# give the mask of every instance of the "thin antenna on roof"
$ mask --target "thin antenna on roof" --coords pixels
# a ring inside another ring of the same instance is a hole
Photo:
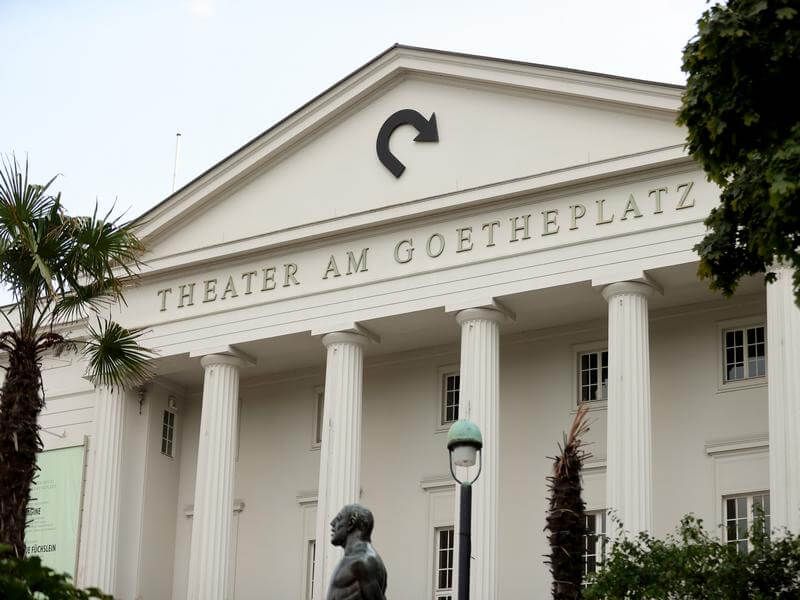
[[[175,190],[178,161],[179,151],[179,145],[181,136],[181,132],[176,132],[176,140],[175,147],[174,164],[172,184],[172,192],[176,191]]]

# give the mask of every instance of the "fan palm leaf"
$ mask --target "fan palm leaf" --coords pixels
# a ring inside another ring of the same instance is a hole
[[[0,170],[0,285],[13,293],[14,305],[0,308],[9,330],[0,332],[0,347],[8,353],[9,363],[0,393],[0,544],[7,542],[19,556],[24,552],[24,532],[29,491],[36,472],[36,454],[42,449],[37,419],[44,403],[41,394],[41,362],[43,353],[73,349],[76,343],[55,329],[59,325],[87,317],[118,302],[124,302],[123,291],[135,280],[143,247],[132,226],[97,210],[90,216],[69,216],[62,206],[60,195],[49,193],[52,179],[42,186],[29,183],[27,162],[23,169],[12,156],[3,160]],[[98,320],[97,325],[89,327],[89,337],[79,343],[89,365],[87,376],[98,385],[122,386],[139,384],[150,375],[148,361],[152,354],[138,345],[141,330],[129,330],[108,320]]]

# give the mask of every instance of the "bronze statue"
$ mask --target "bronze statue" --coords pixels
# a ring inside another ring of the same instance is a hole
[[[351,504],[344,507],[331,523],[332,532],[331,543],[344,548],[344,556],[333,572],[326,600],[385,600],[385,592],[387,585],[387,574],[383,562],[371,544],[371,535],[375,521],[370,510],[359,504]]]

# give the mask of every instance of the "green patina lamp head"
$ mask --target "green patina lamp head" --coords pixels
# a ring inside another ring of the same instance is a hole
[[[449,428],[447,439],[447,447],[450,453],[453,464],[457,466],[466,467],[474,466],[476,462],[476,454],[483,447],[482,436],[479,428],[472,422],[466,419],[459,419]]]

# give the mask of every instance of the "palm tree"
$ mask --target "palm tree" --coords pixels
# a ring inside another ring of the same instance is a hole
[[[548,533],[548,539],[551,551],[547,560],[553,577],[552,590],[552,600],[579,600],[581,596],[583,575],[583,556],[586,532],[585,519],[585,504],[582,498],[582,488],[581,473],[584,462],[590,456],[584,449],[583,438],[589,429],[586,419],[588,404],[582,404],[576,414],[568,434],[564,435],[559,455],[553,458],[553,474],[547,478],[550,495],[545,529]]]
[[[0,392],[0,544],[8,544],[18,557],[25,553],[24,534],[30,488],[36,473],[36,454],[43,449],[39,433],[38,417],[44,405],[40,364],[45,354],[79,350],[88,361],[87,377],[97,385],[116,386],[144,381],[149,375],[149,352],[137,345],[141,330],[128,330],[99,315],[99,311],[123,300],[123,290],[135,278],[143,248],[131,225],[106,216],[76,217],[67,215],[61,204],[60,194],[52,195],[48,190],[54,179],[43,185],[29,184],[27,161],[23,170],[13,157],[4,160],[0,172],[0,285],[13,293],[14,304],[0,309],[4,322],[0,331],[0,351],[7,355],[4,380]],[[71,339],[67,330],[70,325],[88,328],[88,335]],[[96,324],[87,323],[92,315]]]

